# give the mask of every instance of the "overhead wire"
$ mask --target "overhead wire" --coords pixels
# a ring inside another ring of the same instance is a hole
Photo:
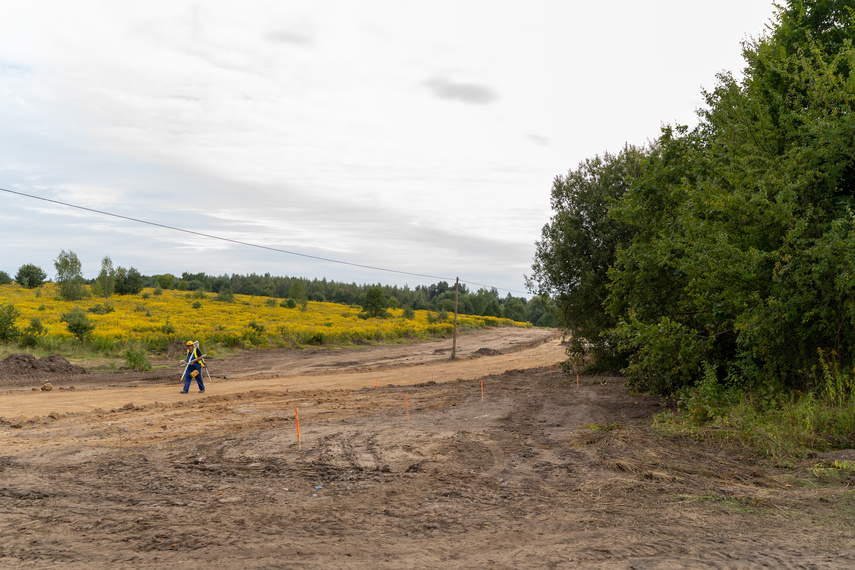
[[[445,277],[380,267],[334,259],[248,242],[187,229],[142,219],[109,212],[75,204],[0,187],[0,191],[71,208],[142,224],[235,244],[250,247],[307,258],[330,263],[389,273],[419,277],[444,281],[452,281],[456,278]],[[520,291],[488,285],[460,279],[460,283],[516,293],[527,294]]]

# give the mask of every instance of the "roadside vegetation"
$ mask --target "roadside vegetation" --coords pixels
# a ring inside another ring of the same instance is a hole
[[[794,456],[827,449],[855,447],[855,159],[855,3],[851,0],[790,0],[781,4],[763,36],[745,41],[743,76],[721,73],[706,97],[697,128],[669,124],[652,143],[589,159],[556,180],[552,189],[553,216],[538,242],[529,289],[556,301],[562,325],[575,334],[567,365],[590,370],[620,370],[636,390],[672,397],[680,407],[659,417],[659,425],[671,431],[743,446],[771,456]]]

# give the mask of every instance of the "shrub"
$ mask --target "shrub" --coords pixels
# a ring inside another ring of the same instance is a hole
[[[20,313],[15,306],[10,303],[0,305],[0,339],[5,344],[17,338],[19,334],[15,322]]]
[[[147,371],[152,370],[152,366],[148,360],[146,352],[142,349],[137,349],[129,348],[124,353],[126,364],[126,368],[134,370]]]
[[[402,317],[405,319],[410,320],[414,320],[415,318],[415,313],[413,309],[411,308],[408,308],[404,309]]]
[[[191,305],[193,309],[199,309],[203,306],[202,305],[200,301],[196,301]]]
[[[60,320],[65,323],[70,333],[80,341],[84,341],[95,327],[95,325],[81,308],[76,307],[70,311],[61,314]]]
[[[217,294],[216,299],[217,301],[227,303],[235,303],[235,298],[233,291],[228,287],[223,287]]]
[[[27,347],[35,347],[38,343],[39,338],[46,334],[47,330],[38,318],[31,318],[29,326],[25,328],[21,331],[19,341],[22,346]]]
[[[268,298],[265,303],[267,307],[275,307],[277,304],[275,299],[269,298]]]
[[[280,306],[284,308],[294,309],[298,306],[295,300],[291,298],[283,300],[280,304]]]
[[[103,315],[109,313],[114,312],[114,307],[108,303],[105,302],[104,304],[97,304],[87,309],[90,313]]]

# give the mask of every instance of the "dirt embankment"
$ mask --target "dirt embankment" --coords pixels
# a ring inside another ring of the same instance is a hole
[[[406,345],[401,355],[353,352],[302,354],[291,361],[293,376],[277,376],[280,365],[271,361],[255,376],[238,366],[218,379],[224,360],[206,394],[179,395],[176,384],[105,387],[104,382],[86,383],[74,391],[30,392],[14,388],[0,395],[0,416],[18,419],[0,422],[0,567],[281,568],[435,568],[851,568],[855,563],[855,499],[845,480],[827,478],[810,466],[760,461],[688,440],[664,437],[651,428],[651,418],[662,409],[657,399],[629,395],[620,378],[564,377],[555,365],[564,352],[556,340],[518,346],[484,336],[466,349],[473,353],[485,348],[502,353],[449,361],[443,344]],[[83,394],[99,407],[93,411],[72,409]]]

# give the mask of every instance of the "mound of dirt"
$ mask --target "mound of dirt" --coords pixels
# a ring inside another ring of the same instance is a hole
[[[59,374],[63,375],[84,374],[88,373],[83,367],[71,364],[61,355],[56,354],[39,359],[29,354],[15,353],[0,362],[0,378],[13,376],[15,377],[42,376],[46,374]]]
[[[478,356],[496,356],[504,354],[498,350],[484,347],[486,348],[481,348],[474,352],[473,355]]]

